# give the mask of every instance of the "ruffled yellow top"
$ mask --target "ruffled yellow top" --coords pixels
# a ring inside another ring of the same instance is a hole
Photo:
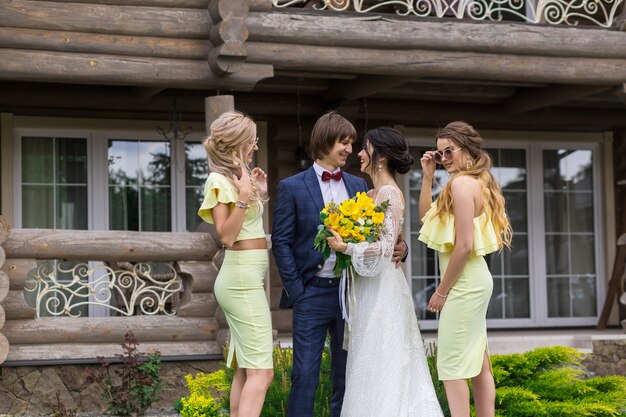
[[[207,179],[204,189],[204,199],[202,204],[198,211],[198,215],[207,223],[214,224],[211,210],[219,203],[228,204],[232,208],[238,199],[238,193],[236,187],[224,176],[216,172],[212,172]],[[236,241],[260,238],[265,238],[262,218],[263,212],[263,205],[257,204],[252,204],[246,211],[242,227]]]
[[[448,215],[446,221],[442,222],[439,216],[435,214],[436,210],[436,203],[433,202],[430,208],[421,220],[423,224],[420,230],[418,239],[423,242],[430,248],[440,252],[450,252],[454,247],[455,238],[454,217],[451,213]],[[473,238],[474,236],[473,250],[471,256],[484,256],[500,249],[498,242],[496,233],[492,223],[483,212],[477,217],[473,218]]]

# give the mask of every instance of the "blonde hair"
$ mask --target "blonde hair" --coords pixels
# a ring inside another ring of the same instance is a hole
[[[243,155],[243,149],[246,143],[249,143],[255,140],[257,132],[256,125],[251,118],[238,111],[230,111],[219,116],[210,126],[211,134],[203,141],[203,145],[207,153],[209,169],[210,172],[216,172],[224,176],[237,188],[232,179],[234,175],[241,179],[242,173],[242,169],[246,169],[250,175],[251,171],[246,162],[247,155]],[[253,187],[250,199],[254,203],[263,204],[268,200],[266,196],[261,195],[257,188]]]
[[[505,201],[499,184],[490,171],[492,164],[492,160],[489,154],[483,149],[483,140],[476,130],[470,125],[462,121],[456,121],[449,124],[437,132],[437,139],[447,139],[464,151],[468,159],[466,167],[462,167],[446,185],[438,197],[435,214],[439,216],[442,221],[452,212],[452,201],[451,184],[457,176],[465,175],[475,178],[481,183],[483,196],[483,210],[486,216],[491,220],[495,230],[500,248],[504,246],[510,247],[512,236],[512,230],[509,219],[505,211]]]

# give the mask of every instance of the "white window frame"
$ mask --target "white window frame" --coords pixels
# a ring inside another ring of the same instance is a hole
[[[608,161],[602,145],[611,146],[611,136],[605,133],[509,131],[480,130],[487,148],[510,149],[524,149],[526,153],[527,185],[529,288],[529,299],[530,317],[521,319],[487,319],[487,325],[490,329],[583,326],[595,325],[601,312],[606,292],[606,274],[608,257],[605,251],[607,240],[612,234],[605,228],[605,204],[611,201],[612,191],[601,188],[608,171],[601,169],[601,165],[613,162]],[[535,221],[544,218],[543,185],[543,151],[549,149],[570,149],[593,150],[593,188],[596,277],[596,317],[564,317],[554,318],[548,317],[547,301],[544,221]],[[435,130],[396,126],[406,137],[410,146],[435,148]],[[438,320],[420,320],[420,327],[425,330],[435,330],[438,326]],[[406,207],[405,215],[404,235],[410,237],[410,207]],[[412,277],[412,264],[408,261],[404,267],[410,286]],[[408,175],[399,182],[406,194],[409,190]],[[410,251],[411,241],[407,239]]]

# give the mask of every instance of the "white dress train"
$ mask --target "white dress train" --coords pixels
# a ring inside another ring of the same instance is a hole
[[[400,193],[394,186],[383,186],[375,198],[375,205],[389,199],[390,205],[386,212],[383,231],[378,241],[374,243],[349,244],[346,254],[350,255],[357,275],[354,288],[355,305],[351,305],[351,329],[348,333],[348,355],[346,373],[346,388],[340,417],[439,417],[443,415],[434,390],[426,359],[424,346],[418,326],[410,290],[404,273],[391,262],[393,248],[403,224],[404,204]]]

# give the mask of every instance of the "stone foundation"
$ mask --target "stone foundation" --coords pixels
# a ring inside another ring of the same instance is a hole
[[[90,382],[88,377],[93,369],[102,369],[101,365],[93,365],[66,365],[9,367],[5,366],[1,368],[0,391],[0,414],[19,415],[50,415],[52,411],[52,406],[57,404],[57,391],[61,400],[67,408],[84,412],[105,412],[109,403],[102,396],[104,389],[99,383]],[[149,408],[153,409],[172,410],[174,401],[188,394],[185,383],[185,375],[200,372],[212,372],[219,369],[222,361],[182,361],[180,362],[162,362],[161,367],[161,376],[164,386],[162,392],[162,399]],[[111,365],[109,369],[110,376],[121,365]]]
[[[626,376],[626,339],[597,339],[592,341],[593,345],[593,355],[584,362],[584,364],[591,374],[597,376],[618,375]]]

